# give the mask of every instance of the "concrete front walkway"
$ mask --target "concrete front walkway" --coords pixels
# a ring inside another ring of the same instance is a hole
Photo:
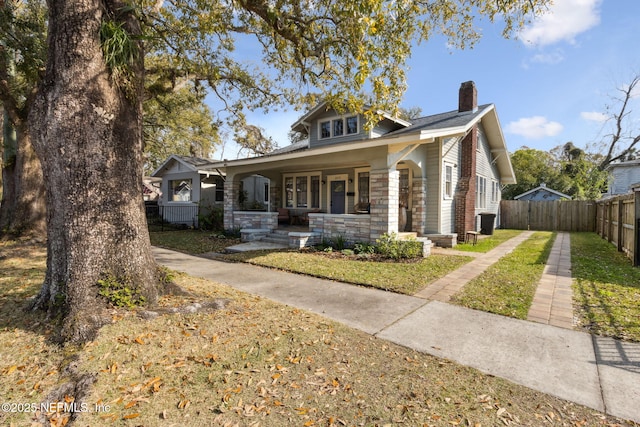
[[[575,402],[618,417],[640,422],[640,344],[622,342],[611,339],[594,337],[586,333],[536,322],[513,319],[414,296],[408,296],[244,264],[230,263],[197,257],[159,248],[153,248],[158,263],[173,269],[220,283],[285,304],[314,312],[376,336],[407,347],[476,368],[485,373],[498,376],[533,389]],[[552,268],[547,274],[555,274]]]

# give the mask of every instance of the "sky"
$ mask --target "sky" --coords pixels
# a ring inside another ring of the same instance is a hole
[[[617,89],[630,81],[633,76],[640,73],[640,0],[555,0],[549,11],[524,28],[516,39],[503,39],[501,23],[479,22],[483,36],[473,49],[451,51],[443,37],[433,37],[415,48],[408,63],[408,89],[401,105],[406,108],[420,107],[424,116],[457,109],[458,90],[462,82],[473,80],[477,87],[479,104],[495,103],[509,152],[525,146],[546,151],[570,141],[579,147],[596,150],[596,143],[604,138],[607,132],[606,106],[612,104],[612,96],[618,95]],[[290,126],[304,113],[291,110],[265,114],[255,113],[249,114],[249,121],[263,128],[281,147],[288,144],[287,136]],[[224,150],[224,158],[235,158],[234,149],[228,142]]]

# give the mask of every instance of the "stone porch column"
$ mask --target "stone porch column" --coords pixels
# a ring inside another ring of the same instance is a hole
[[[398,233],[399,203],[399,172],[394,169],[385,169],[383,170],[370,170],[370,211],[371,221],[370,238],[372,242],[385,233]]]
[[[426,205],[427,203],[427,178],[414,178],[412,184],[412,224],[411,231],[415,232],[422,236],[426,227],[427,213]]]
[[[233,228],[233,212],[240,209],[238,199],[240,186],[240,182],[235,180],[233,175],[227,175],[224,187],[224,228],[229,229]]]

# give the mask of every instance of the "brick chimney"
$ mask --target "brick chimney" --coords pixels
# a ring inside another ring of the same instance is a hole
[[[459,91],[459,112],[476,111],[478,106],[477,101],[477,92],[475,84],[473,81],[468,81],[461,84]]]
[[[475,217],[476,191],[476,155],[478,136],[477,124],[468,133],[460,143],[460,159],[461,163],[459,169],[460,175],[455,195],[455,231],[458,235],[458,240],[463,241],[467,231],[476,231]],[[477,90],[473,81],[469,81],[461,84],[459,91],[459,112],[473,112],[477,110]]]

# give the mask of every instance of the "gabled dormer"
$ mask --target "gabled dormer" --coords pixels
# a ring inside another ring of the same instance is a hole
[[[380,137],[397,130],[408,127],[411,123],[401,119],[393,117],[385,112],[380,114],[382,118],[372,129],[367,131],[365,115],[353,113],[340,113],[330,107],[324,101],[292,125],[292,130],[301,133],[309,138],[309,147],[312,148],[355,141],[360,141]]]

